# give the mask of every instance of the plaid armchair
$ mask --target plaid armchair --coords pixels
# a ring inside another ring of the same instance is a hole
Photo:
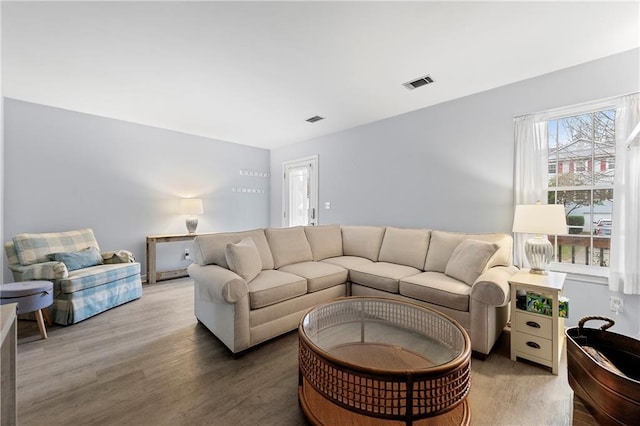
[[[73,324],[114,307],[138,298],[142,296],[142,287],[140,275],[140,264],[136,262],[132,253],[122,250],[100,253],[98,244],[91,228],[66,232],[35,234],[20,234],[4,244],[9,266],[16,281],[41,280],[52,281],[54,288],[54,303],[50,308],[53,321],[63,325]],[[72,264],[66,259],[84,255],[80,254],[89,248],[100,255],[85,264]]]

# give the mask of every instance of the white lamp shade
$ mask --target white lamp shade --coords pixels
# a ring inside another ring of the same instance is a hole
[[[535,204],[531,205],[517,205],[515,210],[513,227],[512,231],[518,233],[557,235],[567,234],[567,228],[565,212],[563,205],[549,204]]]
[[[203,207],[203,203],[201,199],[181,199],[180,210],[182,214],[189,215],[199,215],[204,213]]]

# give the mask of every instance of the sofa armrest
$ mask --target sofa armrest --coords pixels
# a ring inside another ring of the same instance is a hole
[[[127,250],[117,250],[115,251],[103,252],[101,254],[104,264],[130,263],[135,263],[135,258],[133,253]]]
[[[18,281],[41,280],[53,280],[64,279],[68,277],[68,271],[66,266],[64,263],[57,261],[51,261],[24,266],[18,264],[8,265],[13,274],[14,278]]]
[[[240,276],[229,270],[217,265],[207,265],[203,266],[193,263],[188,268],[189,275],[194,279],[195,285],[200,286],[200,292],[201,296],[207,296],[213,299],[233,304],[237,302],[248,294],[248,286]]]
[[[493,306],[503,306],[509,303],[510,299],[510,286],[508,280],[519,270],[514,266],[497,266],[489,269],[477,278],[472,287],[471,293],[471,297],[485,304]]]

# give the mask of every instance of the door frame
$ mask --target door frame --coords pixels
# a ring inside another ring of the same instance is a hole
[[[288,167],[300,166],[310,162],[311,168],[311,172],[310,176],[311,182],[310,207],[315,209],[315,225],[319,225],[319,212],[318,203],[319,205],[318,180],[319,157],[317,154],[283,162],[282,165],[282,206],[281,213],[282,227],[289,227],[286,215],[288,204],[288,192],[286,182],[286,172]]]

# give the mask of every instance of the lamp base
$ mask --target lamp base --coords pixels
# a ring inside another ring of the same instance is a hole
[[[526,257],[530,265],[530,273],[543,275],[547,274],[547,267],[553,256],[553,246],[547,239],[543,239],[541,236],[537,236],[526,241],[524,248]]]
[[[198,218],[194,216],[191,216],[186,218],[186,226],[189,234],[190,233],[195,233],[198,223]]]

